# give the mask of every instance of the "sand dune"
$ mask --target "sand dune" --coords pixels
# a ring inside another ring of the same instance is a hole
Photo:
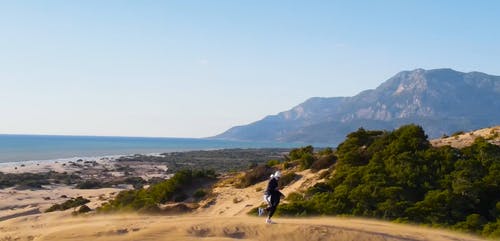
[[[248,187],[240,189],[235,187],[229,183],[220,183],[212,190],[214,198],[205,200],[207,201],[201,204],[201,206],[205,206],[195,211],[196,214],[208,216],[234,216],[245,215],[252,209],[264,203],[263,194],[267,184],[267,180]],[[301,190],[303,191],[318,182],[317,173],[313,173],[309,170],[303,171],[295,173],[300,176],[300,179],[294,182],[290,185],[281,190],[284,195],[288,195],[289,193]]]
[[[153,241],[172,240],[180,241],[191,240],[267,240],[280,241],[351,240],[396,241],[400,240],[409,241],[429,240],[444,241],[463,241],[482,240],[479,238],[446,231],[379,221],[350,218],[323,217],[311,218],[275,218],[276,224],[266,224],[264,217],[253,217],[245,215],[250,209],[261,204],[262,200],[260,189],[265,187],[265,181],[256,185],[242,189],[236,189],[229,184],[222,184],[214,189],[214,199],[208,200],[206,204],[191,214],[174,216],[157,215],[119,214],[107,215],[91,214],[80,216],[71,216],[71,210],[62,212],[44,213],[30,213],[31,204],[25,207],[28,213],[21,213],[17,216],[8,216],[8,220],[0,221],[0,241],[45,240],[49,241],[66,240],[118,241],[133,240],[149,240]],[[308,187],[318,181],[315,175],[309,171],[298,172],[303,178],[282,190],[285,194]]]
[[[63,202],[71,198],[75,198],[79,196],[83,196],[92,202],[87,205],[91,208],[95,208],[101,205],[105,201],[124,189],[112,188],[90,189],[75,189],[65,185],[57,186],[54,185],[44,189],[28,190],[17,190],[13,188],[0,189],[0,221],[22,216],[30,215],[44,212],[47,209],[54,204]]]
[[[19,200],[20,195],[28,195],[24,193],[4,193],[5,199],[11,194],[11,201],[5,202],[4,212],[8,211],[7,204],[12,205],[22,204],[13,215],[5,213],[4,220],[0,222],[0,241],[45,240],[49,241],[66,240],[118,241],[133,240],[149,240],[153,241],[172,240],[180,241],[191,240],[263,240],[284,241],[349,240],[396,241],[400,240],[409,241],[429,240],[444,241],[464,241],[483,240],[480,238],[447,231],[379,221],[353,218],[327,217],[305,218],[275,218],[276,224],[265,224],[265,218],[246,216],[248,211],[262,203],[262,189],[266,186],[266,181],[243,189],[236,189],[229,183],[222,182],[214,189],[213,199],[209,199],[197,210],[190,214],[174,216],[157,215],[119,214],[108,215],[98,214],[90,214],[78,216],[71,216],[71,209],[63,212],[43,213],[33,212],[34,202],[40,205],[49,203],[41,203],[43,199],[33,200],[29,199]],[[288,186],[282,191],[286,194],[306,188],[319,181],[316,175],[308,170],[296,173],[302,176],[298,181]],[[94,200],[89,205],[95,208],[100,201],[96,198],[99,193],[92,193]],[[81,193],[81,190],[70,190],[75,194],[87,196],[91,193]],[[55,192],[52,201],[62,193],[60,188],[56,196]],[[94,192],[102,191],[106,193],[117,190],[94,190]],[[36,193],[29,193],[32,198]]]
[[[73,217],[68,213],[58,213],[28,216],[0,222],[0,240],[93,240],[97,241],[102,240],[114,241],[129,240],[270,240],[278,241],[351,240],[393,240],[416,241],[421,240],[452,241],[482,240],[471,236],[462,235],[445,231],[377,221],[348,218],[295,218],[291,219],[277,218],[277,224],[264,224],[264,218],[242,216],[230,217],[190,215],[184,216],[157,216],[123,215],[92,215],[85,217]]]
[[[430,141],[433,146],[445,146],[449,145],[455,148],[463,148],[472,145],[476,138],[480,137],[484,138],[489,142],[496,145],[500,145],[500,126],[495,126],[493,127],[485,128],[453,136],[444,138],[435,139]]]

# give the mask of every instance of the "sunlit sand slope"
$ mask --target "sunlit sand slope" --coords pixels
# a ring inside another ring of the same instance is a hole
[[[124,240],[264,240],[284,241],[347,240],[387,241],[394,240],[415,241],[420,240],[451,241],[482,240],[475,237],[453,233],[446,231],[368,220],[345,218],[311,218],[307,219],[297,218],[292,219],[276,218],[277,224],[264,224],[264,218],[239,216],[233,217],[209,216],[150,216],[128,215],[94,215],[86,217],[73,217],[66,213],[54,213],[52,214],[34,215],[7,220],[0,223],[0,240],[90,240],[94,241],[103,240],[115,241]]]

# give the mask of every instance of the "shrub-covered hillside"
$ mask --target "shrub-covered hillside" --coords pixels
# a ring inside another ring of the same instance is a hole
[[[280,206],[278,212],[282,214],[295,215],[326,214],[330,215],[341,214],[380,218],[384,219],[429,224],[437,226],[451,226],[452,228],[480,233],[486,236],[500,236],[500,147],[489,143],[479,137],[471,146],[461,149],[446,147],[435,148],[431,146],[422,128],[415,125],[408,125],[391,132],[359,130],[348,135],[346,140],[338,146],[335,154],[337,158],[334,172],[325,183],[320,183],[303,194],[290,199],[288,203]],[[305,167],[310,166],[306,158],[302,158]]]
[[[145,189],[139,189],[122,191],[112,200],[100,207],[99,211],[103,212],[116,211],[128,211],[151,212],[155,212],[160,211],[160,205],[172,201],[179,202],[189,198],[189,192],[193,192],[193,197],[204,196],[201,194],[202,190],[193,191],[197,188],[201,187],[214,180],[215,180],[215,173],[212,171],[203,171],[181,170],[172,177],[159,183],[151,185],[151,186]]]

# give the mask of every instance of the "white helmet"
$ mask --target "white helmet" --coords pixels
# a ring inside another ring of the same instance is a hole
[[[276,171],[274,174],[274,178],[280,178],[281,176],[281,172],[280,171]]]

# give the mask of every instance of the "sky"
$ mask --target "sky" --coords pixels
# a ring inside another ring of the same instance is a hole
[[[216,135],[234,126],[247,124],[289,109],[312,97],[352,96],[366,89],[372,89],[400,71],[416,69],[451,68],[462,72],[477,71],[500,76],[500,1],[405,0],[354,1],[192,1],[188,0],[170,1],[115,1],[111,0],[51,1],[0,0],[0,134],[40,134],[175,137],[204,137]]]

